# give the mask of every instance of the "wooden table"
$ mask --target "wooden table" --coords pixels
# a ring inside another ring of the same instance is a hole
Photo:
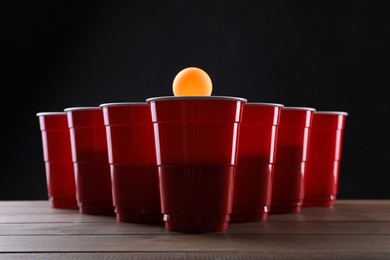
[[[77,210],[53,209],[47,201],[0,201],[0,259],[145,259],[271,259],[390,259],[390,200],[338,200],[334,208],[304,208],[301,213],[272,215],[266,221],[250,223],[230,223],[228,231],[224,232],[193,234],[178,233],[166,231],[163,225],[154,225],[117,222],[115,217],[86,215],[80,214]]]

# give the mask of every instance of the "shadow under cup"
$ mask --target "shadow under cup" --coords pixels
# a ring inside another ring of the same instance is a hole
[[[49,200],[53,208],[57,208],[78,209],[76,198],[76,192],[74,172],[71,150],[71,145],[69,129],[68,130],[67,116],[65,112],[42,112],[36,114],[39,118],[42,141],[46,175],[47,188]]]
[[[117,220],[125,222],[163,222],[161,211],[157,168],[153,127],[149,104],[144,102],[122,102],[120,103],[109,103],[100,105],[103,109],[105,122],[107,133],[109,160],[112,180],[113,198]]]
[[[108,161],[107,142],[102,109],[98,107],[76,107],[65,109],[68,117],[68,125],[71,133],[72,149],[72,153],[75,171],[77,196],[80,213],[85,214],[108,215],[114,215],[114,209],[112,199],[112,195],[110,171]]]
[[[280,112],[283,105],[267,103],[245,103],[240,127],[240,131],[237,165],[235,177],[233,207],[231,218],[231,222],[239,222],[258,221],[267,219],[270,205],[271,205],[272,179],[275,157],[278,123],[279,125]]]
[[[161,207],[164,218],[166,230],[182,232],[207,232],[222,231],[227,229],[232,209],[234,180],[234,175],[237,157],[237,145],[239,125],[245,99],[230,97],[214,97],[162,97],[152,98],[147,100],[150,104],[156,142],[156,151],[160,185]]]
[[[343,135],[345,126],[345,121],[348,114],[346,112],[326,111],[316,111],[313,116],[313,121],[308,152],[307,167],[305,178],[305,195],[303,207],[333,207],[337,196],[341,156]]]

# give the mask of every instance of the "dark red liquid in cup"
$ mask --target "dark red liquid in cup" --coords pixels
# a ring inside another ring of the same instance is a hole
[[[201,232],[222,231],[228,228],[229,215],[232,209],[234,174],[234,166],[196,165],[198,166],[163,166],[159,167],[161,187],[161,192],[163,196],[162,205],[167,230],[186,232]]]
[[[46,176],[48,196],[53,208],[78,209],[76,198],[76,193],[74,171],[71,152],[71,145],[69,129],[68,130],[67,116],[65,112],[44,112],[36,114],[39,118],[42,139]]]
[[[304,184],[305,195],[303,207],[332,207],[336,200],[338,188],[338,182],[342,149],[342,143],[347,113],[343,112],[326,112],[319,111],[314,113],[308,152],[307,167],[305,177],[305,186]]]
[[[274,171],[270,214],[287,213],[295,213],[300,212],[304,197],[304,178],[306,165],[308,144],[310,136],[310,131],[314,109],[310,108],[304,108],[284,107],[281,112],[277,138],[276,159]]]
[[[153,128],[150,110],[148,103],[132,103],[113,103],[100,105],[103,109],[108,141],[109,161],[111,169],[113,197],[117,220],[124,222],[163,222],[163,218],[161,212],[158,175]]]
[[[233,203],[234,175],[237,157],[237,144],[242,111],[245,99],[222,97],[163,97],[146,100],[150,103],[156,143],[157,163],[159,170],[161,205],[165,223],[165,228],[170,231],[185,232],[211,232],[227,230]]]
[[[255,103],[246,103],[244,107],[240,129],[237,165],[235,177],[233,207],[231,218],[231,222],[241,222],[258,221],[267,219],[270,205],[271,205],[272,183],[272,178],[275,158],[277,131],[280,116],[280,112],[282,105],[277,104]]]
[[[75,169],[77,197],[80,213],[85,214],[108,215],[114,215],[114,210],[112,198],[112,194],[110,168],[108,161],[107,141],[102,109],[98,107],[78,107],[65,109],[68,117],[68,125],[71,133],[72,149],[72,155]]]

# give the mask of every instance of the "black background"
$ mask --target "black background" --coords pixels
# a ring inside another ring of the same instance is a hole
[[[142,101],[150,97],[172,95],[171,85],[174,77],[182,69],[189,66],[197,66],[205,70],[213,80],[213,95],[237,96],[246,98],[250,101],[281,103],[287,106],[305,106],[323,110],[348,111],[344,138],[338,198],[390,198],[389,106],[390,70],[390,1],[307,1],[178,1],[136,1],[120,2],[48,1],[15,1],[1,4],[1,72],[2,122],[0,199],[46,199],[47,195],[40,130],[36,112],[59,111],[71,106],[95,106],[105,102]]]

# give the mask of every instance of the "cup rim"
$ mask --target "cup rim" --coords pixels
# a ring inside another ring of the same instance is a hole
[[[36,116],[47,116],[62,115],[66,115],[66,112],[62,111],[57,111],[59,112],[40,112],[36,113]]]
[[[256,102],[248,102],[244,105],[255,106],[265,106],[280,107],[284,107],[284,105],[282,104],[276,103],[272,103]]]
[[[154,101],[177,100],[194,100],[198,99],[209,100],[229,100],[233,101],[234,100],[236,101],[247,102],[247,99],[239,97],[225,96],[161,96],[159,97],[154,97],[146,99],[146,103],[147,101],[149,103]]]
[[[146,102],[112,102],[110,103],[103,103],[98,106],[100,107],[104,107],[121,106],[129,106],[127,105],[135,106],[139,106],[148,105],[148,103]]]
[[[64,112],[72,111],[76,111],[91,110],[99,110],[102,108],[98,107],[68,107],[70,108],[66,108],[65,107]]]
[[[343,111],[315,111],[315,114],[322,114],[337,115],[341,115],[348,116],[348,113]]]
[[[298,110],[311,111],[315,112],[316,110],[315,108],[307,107],[283,107],[284,110]]]

